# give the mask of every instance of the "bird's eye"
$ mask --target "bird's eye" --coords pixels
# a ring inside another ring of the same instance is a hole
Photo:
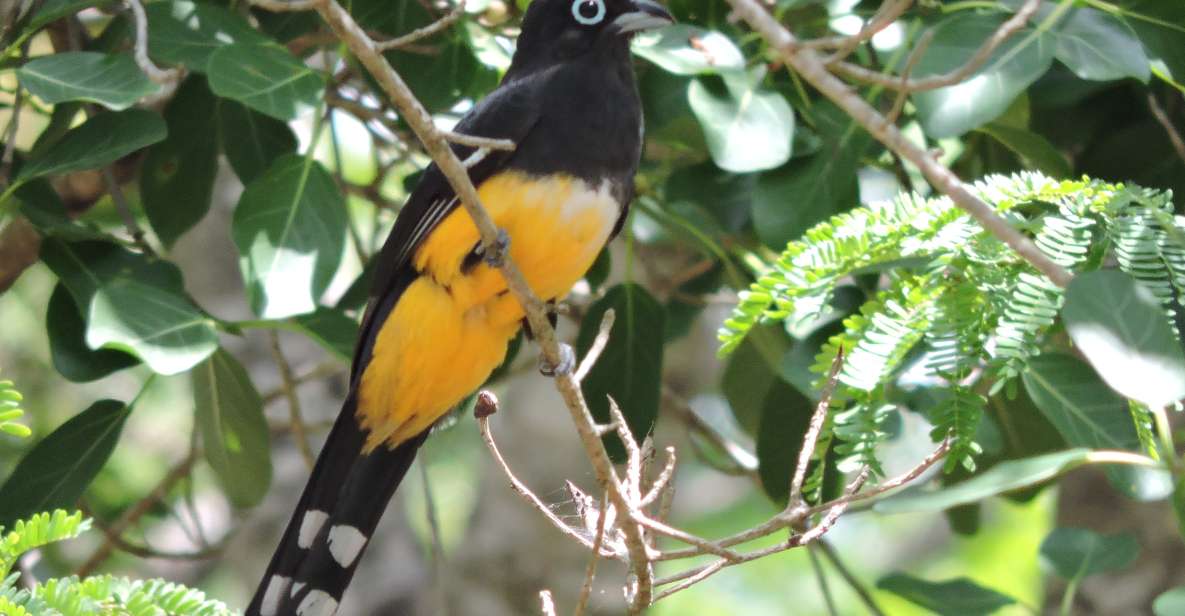
[[[572,15],[577,22],[583,25],[594,25],[602,21],[605,15],[606,9],[603,0],[574,0],[572,6]]]

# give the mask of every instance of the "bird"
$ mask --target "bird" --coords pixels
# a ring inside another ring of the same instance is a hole
[[[478,157],[476,148],[453,144],[454,153],[472,163],[467,170],[482,204],[500,230],[496,249],[484,250],[478,230],[438,167],[429,165],[407,199],[377,257],[371,293],[360,324],[345,400],[278,546],[247,609],[246,616],[333,616],[385,509],[435,422],[480,387],[505,357],[509,343],[524,324],[525,312],[496,265],[507,255],[519,267],[533,292],[543,300],[558,301],[583,277],[607,242],[621,230],[634,192],[634,178],[642,154],[642,110],[630,54],[630,42],[637,33],[674,23],[671,12],[652,0],[533,0],[526,10],[510,66],[497,87],[473,106],[454,128],[462,134],[513,141],[514,150],[491,150]],[[546,368],[569,370],[574,359],[569,347],[560,366]]]

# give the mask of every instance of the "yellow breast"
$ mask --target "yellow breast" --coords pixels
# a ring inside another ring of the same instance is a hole
[[[382,444],[393,447],[431,426],[442,415],[481,385],[503,360],[508,342],[514,335],[526,313],[511,295],[500,272],[481,263],[463,272],[460,265],[479,242],[479,233],[466,212],[459,207],[438,225],[413,255],[413,265],[421,275],[406,289],[379,330],[370,361],[360,380],[357,416],[368,431],[367,452]],[[523,273],[536,295],[547,300],[563,297],[586,272],[608,238],[621,211],[607,184],[596,187],[566,175],[534,178],[518,172],[504,172],[485,181],[478,188],[479,197],[496,224],[510,235],[510,256]]]

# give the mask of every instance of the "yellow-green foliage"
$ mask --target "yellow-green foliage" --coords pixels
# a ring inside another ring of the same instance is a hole
[[[743,297],[720,331],[723,353],[731,352],[757,323],[775,321],[795,325],[816,318],[827,309],[837,284],[853,275],[880,273],[885,279],[882,290],[844,321],[844,330],[825,343],[812,370],[825,375],[840,349],[846,354],[835,401],[834,432],[841,442],[836,448],[849,462],[879,468],[874,447],[885,437],[881,425],[891,404],[885,393],[920,354],[924,361],[919,375],[948,383],[948,395],[929,412],[935,440],[952,437],[948,469],[960,463],[972,469],[978,448],[972,439],[987,400],[967,380],[990,386],[992,394],[1013,383],[1029,359],[1040,353],[1064,300],[1062,291],[945,197],[929,199],[904,194],[891,201],[861,207],[822,222],[788,247]],[[1054,261],[1073,272],[1091,271],[1112,262],[1153,290],[1171,315],[1182,309],[1178,299],[1185,288],[1185,217],[1174,216],[1170,193],[1094,180],[1060,181],[1027,171],[1013,176],[991,176],[973,186],[976,193],[1031,239]]]

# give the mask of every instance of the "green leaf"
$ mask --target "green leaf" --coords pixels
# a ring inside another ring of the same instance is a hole
[[[727,360],[721,380],[720,389],[727,401],[738,424],[751,436],[759,435],[765,407],[770,391],[776,388],[781,378],[772,368],[762,353],[755,335],[746,339]],[[768,345],[773,346],[772,352],[780,356],[785,353],[787,347],[784,335],[771,326],[763,332]]]
[[[312,339],[343,362],[350,362],[353,356],[355,342],[358,335],[358,323],[340,310],[320,307],[315,312],[295,317],[296,324]]]
[[[19,438],[25,438],[31,434],[31,430],[23,424],[16,422],[25,414],[19,403],[24,399],[22,395],[15,387],[12,380],[0,380],[0,432]],[[4,549],[0,547],[0,554]]]
[[[680,75],[712,74],[743,69],[746,61],[737,46],[725,35],[719,32],[707,30],[694,25],[680,23],[637,36],[632,45],[632,52],[669,72]]]
[[[723,74],[726,93],[715,92],[701,79],[692,81],[687,91],[688,103],[703,129],[712,158],[720,168],[737,174],[774,168],[790,160],[795,121],[793,111],[783,97],[776,92],[762,88],[763,70],[752,74],[736,71]]]
[[[72,218],[61,198],[47,179],[37,179],[23,183],[13,194],[20,203],[20,211],[38,230],[44,236],[52,236],[65,239],[107,239],[108,235]]]
[[[1004,607],[1018,602],[1015,598],[979,585],[967,578],[957,578],[939,582],[932,582],[901,573],[893,573],[878,580],[876,588],[892,593],[926,609],[941,615],[960,616],[975,616],[991,614]]]
[[[1030,166],[1054,178],[1070,178],[1072,170],[1066,157],[1060,152],[1044,137],[1027,129],[1006,125],[999,122],[992,122],[975,130],[992,137],[1017,155]]]
[[[135,356],[119,350],[109,349],[92,350],[85,344],[86,324],[77,305],[65,286],[59,283],[55,288],[48,303],[46,321],[52,362],[56,370],[71,382],[89,382],[141,363]]]
[[[763,404],[760,426],[756,438],[756,452],[760,479],[763,490],[775,503],[786,504],[788,497],[791,477],[796,468],[804,437],[807,431],[815,405],[796,389],[780,379],[776,379],[768,389]]]
[[[612,397],[620,407],[632,432],[639,442],[649,433],[657,416],[661,384],[664,322],[665,316],[662,306],[641,286],[629,282],[612,287],[590,307],[582,322],[577,340],[578,357],[583,357],[595,340],[604,313],[611,308],[615,311],[615,320],[605,349],[581,385],[590,410],[599,423],[609,423],[608,396]],[[624,458],[624,450],[616,435],[608,435],[605,440],[611,456],[618,461]]]
[[[741,175],[724,172],[709,161],[680,168],[671,174],[665,183],[665,196],[668,203],[683,201],[694,203],[713,215],[715,222],[728,231],[737,232],[749,221],[756,177],[752,175]]]
[[[271,482],[272,472],[268,426],[263,413],[263,402],[242,365],[226,351],[220,349],[193,369],[193,384],[197,427],[201,433],[205,457],[217,476],[231,503],[240,508],[253,507],[263,499]]]
[[[875,509],[882,513],[936,512],[953,507],[979,501],[992,496],[1044,482],[1088,462],[1091,450],[1079,448],[1017,460],[1003,462],[963,482],[938,490],[909,490],[877,503]]]
[[[152,57],[166,63],[183,65],[199,73],[207,72],[210,56],[216,50],[234,43],[258,45],[267,43],[269,39],[253,28],[243,17],[220,6],[203,2],[192,2],[185,0],[173,0],[168,2],[154,2],[146,5],[145,10],[148,18],[149,52]]]
[[[34,178],[102,167],[140,149],[161,141],[166,137],[167,131],[164,121],[156,114],[142,109],[130,109],[123,111],[98,114],[83,124],[71,129],[58,141],[44,151],[34,155],[21,169],[16,182],[23,183]]]
[[[1054,353],[1050,353],[1032,359],[1023,375],[1026,390],[1039,410],[1058,430],[1070,445],[1097,448],[1138,449],[1139,441],[1125,401],[1107,388],[1088,365],[1071,356]]]
[[[214,181],[218,168],[218,153],[216,101],[202,77],[195,75],[186,80],[166,107],[164,114],[169,134],[165,140],[149,148],[140,176],[142,205],[151,225],[163,244],[170,246],[205,216],[210,207]]]
[[[45,0],[37,9],[26,28],[27,33],[33,31],[61,18],[75,13],[85,8],[99,4],[99,0]]]
[[[11,475],[0,489],[0,526],[10,527],[15,520],[29,517],[35,513],[58,508],[72,508],[102,467],[114,449],[130,409],[121,402],[113,400],[99,400],[81,413],[70,419],[32,448],[20,461]]]
[[[6,420],[7,421],[0,421],[0,431],[18,438],[28,438],[32,433],[31,429],[24,425],[23,424],[11,422]]]
[[[44,512],[36,514],[27,519],[18,520],[0,536],[0,581],[0,597],[6,594],[8,580],[4,580],[15,563],[23,554],[46,545],[73,538],[90,527],[90,520],[84,520],[81,512],[68,513],[60,508],[51,512]],[[24,612],[13,615],[0,609],[7,616],[18,616]]]
[[[1178,586],[1162,593],[1155,599],[1152,606],[1155,616],[1178,616],[1185,613],[1185,586]]]
[[[1025,388],[1035,405],[1071,446],[1107,449],[1140,450],[1140,441],[1126,401],[1112,392],[1098,377],[1090,366],[1071,356],[1051,353],[1030,360],[1022,376]],[[1130,495],[1139,495],[1142,469],[1127,467],[1112,467],[1104,470],[1113,485]]]
[[[1109,386],[1123,395],[1154,408],[1162,408],[1185,397],[1185,354],[1165,315],[1165,308],[1152,292],[1125,273],[1115,270],[1102,270],[1076,276],[1069,285],[1062,313],[1068,332],[1078,348]]]
[[[1095,574],[1127,568],[1136,560],[1140,549],[1134,533],[1125,533],[1110,535],[1103,535],[1084,529],[1062,527],[1054,529],[1043,541],[1040,548],[1040,554],[1052,565],[1055,572],[1061,577],[1067,580],[1078,580]]]
[[[92,350],[107,346],[132,353],[159,374],[174,374],[186,371],[217,349],[218,339],[212,320],[201,312],[185,294],[180,271],[172,263],[151,259],[106,242],[66,242],[54,239],[46,241],[42,247],[42,258],[70,291],[76,303],[85,315],[87,324],[86,343]]]
[[[606,246],[597,256],[593,263],[585,274],[584,279],[594,292],[602,286],[608,278],[612,271],[612,259],[610,250]]]
[[[210,56],[208,63],[209,84],[212,91],[219,96],[236,100],[262,113],[283,121],[291,121],[316,108],[322,97],[325,84],[323,75],[307,66],[283,47],[276,44],[232,44],[217,48]]]
[[[481,84],[488,84],[491,89],[496,83],[496,74],[477,60],[470,47],[457,37],[448,42],[437,53],[429,54],[402,51],[385,54],[392,65],[430,112],[439,112],[447,110],[464,98],[482,95],[488,90]]]
[[[349,4],[350,11],[355,20],[367,30],[380,32],[392,36],[401,35],[426,25],[434,20],[422,4],[415,2],[406,2],[392,3],[388,0],[352,0]]]
[[[52,105],[67,101],[81,100],[97,103],[115,110],[121,110],[131,106],[144,97],[159,91],[160,86],[150,81],[128,53],[111,55],[92,52],[64,52],[33,59],[17,70],[17,75],[23,87],[46,103]]]
[[[1117,4],[1123,6],[1127,16],[1125,20],[1135,32],[1144,48],[1146,54],[1152,62],[1152,71],[1160,78],[1172,84],[1180,90],[1185,91],[1185,24],[1185,3],[1160,0],[1123,0]]]
[[[1048,69],[1053,59],[1055,44],[1052,36],[1026,27],[1000,45],[979,71],[959,84],[914,94],[913,99],[926,134],[933,138],[954,137],[987,123],[1004,113],[1015,98]],[[919,78],[943,74],[965,64],[976,52],[983,42],[999,28],[1007,16],[962,11],[934,25],[934,36],[928,48],[913,70],[912,77]]]
[[[252,309],[263,318],[281,318],[313,311],[337,269],[344,249],[347,222],[344,202],[332,178],[318,162],[296,155],[286,155],[276,160],[268,171],[248,185],[237,205],[232,223],[232,235],[241,256],[241,265]]]
[[[758,236],[766,246],[780,250],[815,224],[858,203],[859,191],[856,175],[862,159],[872,141],[872,137],[840,109],[829,103],[816,104],[813,116],[823,145],[814,156],[792,160],[784,167],[759,175],[753,194],[753,223]]]
[[[1150,76],[1149,61],[1133,29],[1120,19],[1094,8],[1084,7],[1071,10],[1062,20],[1057,29],[1057,47],[1055,56],[1082,79],[1104,81],[1133,77],[1146,83]]]
[[[266,171],[276,159],[285,154],[296,153],[297,139],[288,124],[257,112],[240,103],[224,99],[217,99],[218,139],[230,165],[244,185],[249,184]]]

